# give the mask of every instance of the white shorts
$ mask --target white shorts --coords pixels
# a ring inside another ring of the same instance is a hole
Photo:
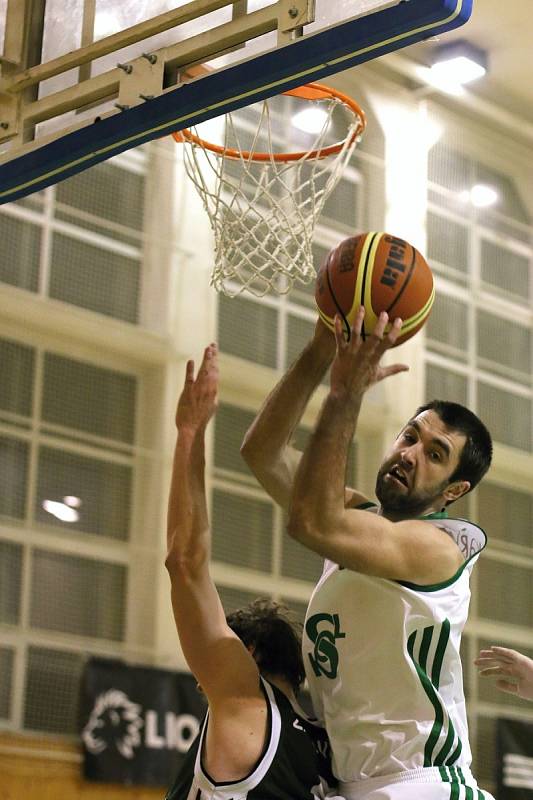
[[[442,767],[422,768],[398,773],[384,777],[340,784],[337,792],[346,800],[411,800],[415,797],[425,800],[494,800],[492,795],[478,787],[475,779],[466,767]]]

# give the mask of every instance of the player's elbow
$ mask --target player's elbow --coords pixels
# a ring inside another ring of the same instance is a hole
[[[302,503],[293,502],[289,510],[287,526],[287,531],[290,537],[303,544],[305,544],[318,537],[320,533],[320,525],[314,514],[310,511],[309,507]]]
[[[194,549],[184,550],[178,549],[171,547],[165,559],[165,566],[172,582],[175,580],[193,580],[206,568],[209,562],[209,553],[203,548],[195,547]]]
[[[265,449],[254,435],[253,427],[246,432],[240,448],[240,454],[244,461],[253,473],[259,472],[266,467]]]

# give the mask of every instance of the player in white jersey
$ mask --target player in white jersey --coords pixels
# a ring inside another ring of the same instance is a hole
[[[340,783],[339,793],[351,800],[406,800],[416,796],[429,800],[471,800],[491,797],[479,789],[472,775],[459,647],[470,598],[469,575],[486,541],[483,531],[466,521],[447,519],[447,507],[477,484],[490,465],[492,446],[489,432],[473,413],[455,403],[435,402],[419,409],[402,429],[378,471],[375,491],[381,505],[373,506],[358,492],[345,488],[347,453],[352,440],[363,395],[375,382],[408,368],[404,365],[380,366],[381,355],[396,341],[402,321],[394,321],[386,335],[387,315],[382,313],[372,334],[362,341],[363,308],[359,311],[347,342],[337,319],[335,341],[318,323],[313,340],[267,400],[243,442],[242,453],[268,492],[289,509],[289,534],[327,559],[324,572],[311,599],[305,623],[304,662],[317,713],[323,718],[331,740],[334,772]],[[288,443],[311,394],[331,363],[330,389],[303,458]]]

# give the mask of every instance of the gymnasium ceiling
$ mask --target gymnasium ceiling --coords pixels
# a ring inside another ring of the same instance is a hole
[[[504,109],[533,123],[533,0],[474,0],[474,10],[471,18],[466,25],[445,35],[441,41],[465,39],[487,51],[489,60],[489,71],[483,78],[470,84],[468,88],[473,95],[498,104]],[[428,55],[436,43],[427,42],[405,49],[401,55],[419,63],[428,65]]]

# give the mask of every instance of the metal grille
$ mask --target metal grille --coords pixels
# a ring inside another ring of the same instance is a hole
[[[23,551],[21,546],[5,541],[0,541],[0,622],[15,625],[19,622],[20,610],[20,591],[22,580],[22,571]],[[3,673],[0,668],[0,675]]]
[[[81,678],[85,658],[82,654],[39,647],[30,647],[28,651],[25,690],[24,728],[32,730],[75,735],[79,732],[78,713]]]
[[[0,240],[2,244],[2,257],[0,261],[0,281],[35,293],[38,288],[41,239],[41,231],[36,225],[14,218],[0,212]]]
[[[39,453],[35,518],[40,523],[74,531],[78,530],[115,539],[126,540],[129,536],[129,532],[132,497],[132,469],[129,465],[113,463],[49,447],[41,447]],[[65,522],[43,507],[45,501],[62,502],[64,498],[70,496],[79,498],[78,520]]]
[[[507,487],[500,486],[489,481],[483,481],[478,488],[478,518],[481,525],[487,528],[491,538],[499,540],[506,544],[510,543],[533,549],[533,528],[531,524],[533,517],[533,495]]]
[[[467,377],[427,362],[425,372],[425,383],[426,381],[425,395],[426,401],[430,401],[434,399],[441,399],[459,403],[465,405],[467,404]]]
[[[283,575],[289,577],[307,581],[311,583],[316,583],[321,574],[323,565],[323,559],[319,556],[284,533],[282,540],[282,564],[281,569]]]
[[[2,372],[2,379],[0,383],[0,409],[5,411],[19,414],[25,416],[30,416],[32,407],[34,363],[34,349],[12,341],[6,340],[0,340],[0,361]]]
[[[2,478],[2,492],[0,492],[0,515],[8,518],[23,519],[25,515],[25,506],[29,453],[29,446],[26,442],[16,438],[0,435],[0,474]]]
[[[310,339],[312,337],[315,326],[315,322],[292,314],[289,314],[287,322],[288,326],[286,342],[285,362],[288,367],[296,358]]]
[[[479,616],[484,619],[498,621],[505,624],[518,625],[531,629],[533,625],[533,569],[500,562],[486,556],[479,561],[476,568],[478,572],[478,588]]]
[[[475,746],[473,754],[473,767],[477,780],[482,787],[488,791],[495,792],[497,756],[496,758],[496,719],[482,716],[477,718]]]
[[[257,598],[257,593],[237,589],[225,586],[218,585],[217,588],[225,613],[228,614],[247,605]]]
[[[479,358],[491,362],[492,369],[504,376],[514,377],[521,382],[530,385],[531,381],[532,347],[531,343],[533,334],[531,329],[490,313],[478,309],[477,318],[477,330],[478,352]]]
[[[215,421],[215,467],[250,476],[250,472],[240,454],[240,449],[245,433],[253,421],[255,414],[231,405],[222,403],[218,409]]]
[[[452,297],[438,292],[426,327],[428,348],[435,349],[451,354],[463,361],[466,357],[466,351],[468,346],[467,323],[467,305]]]
[[[276,367],[277,341],[277,319],[278,313],[275,309],[244,297],[229,298],[221,295],[218,302],[218,337],[220,349],[224,352],[269,367]]]
[[[478,412],[491,432],[495,440],[526,451],[532,451],[532,406],[531,399],[518,396],[508,391],[480,382],[478,382]]]
[[[270,573],[272,568],[272,542],[273,508],[271,503],[214,490],[213,495],[213,535],[212,556],[214,560],[252,569],[262,572]]]
[[[34,550],[32,561],[32,584],[30,617],[31,625],[37,628],[118,641],[122,640],[124,635],[126,576],[126,568],[120,565],[87,559],[44,550]]]
[[[145,180],[144,175],[121,168],[112,162],[106,162],[97,165],[86,171],[59,183],[56,188],[56,201],[101,219],[108,223],[114,223],[141,233],[144,224]],[[115,232],[114,238],[122,239],[122,237]]]
[[[1,678],[0,683],[0,719],[9,719],[11,706],[11,688],[14,666],[14,652],[11,648],[0,647],[0,674]]]
[[[482,240],[481,247],[481,277],[483,281],[514,296],[515,301],[525,305],[529,303],[531,289],[530,284],[530,260],[527,256],[519,254],[507,248],[486,240]]]
[[[120,254],[86,242],[55,233],[52,242],[52,258],[50,284],[50,297],[131,323],[137,323],[140,294],[140,261],[136,258]]]
[[[136,381],[135,377],[52,354],[45,354],[42,408],[42,417],[44,421],[107,438],[131,444],[134,440],[135,409],[136,401]]]
[[[427,218],[427,256],[434,264],[435,269],[439,272],[439,265],[445,265],[453,270],[453,274],[447,274],[451,279],[461,283],[465,283],[468,272],[468,230],[464,225],[429,211]]]

